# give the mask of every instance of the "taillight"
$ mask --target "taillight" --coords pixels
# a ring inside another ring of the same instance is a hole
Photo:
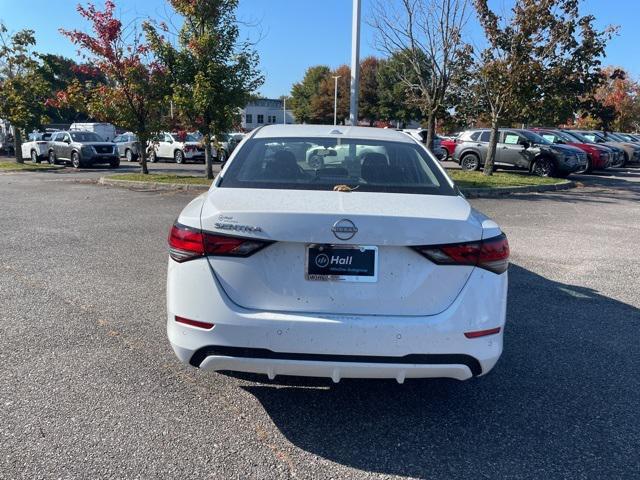
[[[501,235],[480,241],[463,243],[431,246],[416,246],[412,248],[433,262],[440,265],[461,265],[476,266],[499,274],[504,272],[508,269],[509,247],[505,233]]]
[[[178,262],[182,262],[207,255],[224,256],[247,257],[274,242],[204,232],[198,229],[186,226],[176,222],[171,229],[168,240],[169,246],[169,252],[172,259]]]

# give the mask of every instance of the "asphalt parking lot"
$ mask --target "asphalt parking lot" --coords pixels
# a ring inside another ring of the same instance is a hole
[[[144,192],[98,186],[88,181],[109,170],[95,169],[0,174],[0,224],[3,232],[0,254],[0,397],[0,478],[284,478],[451,478],[575,479],[640,478],[640,348],[640,168],[578,178],[585,186],[573,190],[543,194],[524,194],[498,200],[472,200],[472,204],[498,221],[509,236],[512,252],[508,315],[503,358],[489,375],[462,383],[452,380],[396,381],[318,381],[205,373],[178,363],[165,336],[166,234],[174,219],[193,194],[170,192]],[[202,165],[177,166],[169,163],[152,165],[151,169],[203,169]],[[121,171],[135,168],[124,163]]]

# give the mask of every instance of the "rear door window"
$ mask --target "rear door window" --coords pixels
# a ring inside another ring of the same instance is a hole
[[[517,134],[509,132],[505,132],[504,139],[503,143],[511,145],[517,145],[521,139],[521,137]]]

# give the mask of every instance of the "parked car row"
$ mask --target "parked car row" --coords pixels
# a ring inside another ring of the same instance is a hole
[[[630,134],[581,130],[571,130],[551,128],[534,128],[530,129],[499,129],[495,158],[495,167],[503,166],[524,169],[541,176],[565,177],[572,173],[581,173],[602,170],[612,167],[621,167],[633,162],[640,162],[640,138]],[[441,142],[449,157],[458,163],[464,170],[477,170],[483,167],[487,156],[491,131],[487,129],[471,129],[461,133],[454,139]]]
[[[115,136],[112,141],[105,141],[101,135],[93,131],[72,129],[68,131],[36,132],[30,134],[27,142],[22,143],[22,158],[30,158],[35,164],[45,160],[52,164],[66,161],[76,168],[92,164],[107,163],[113,168],[118,168],[121,157],[130,162],[137,161],[140,154],[136,135],[130,132]],[[189,161],[204,161],[205,157],[201,137],[196,134],[181,134],[164,132],[155,136],[147,147],[149,162],[156,162],[161,159],[172,160],[179,164]],[[221,162],[225,161],[242,138],[243,133],[226,134],[213,151],[214,157],[218,157]]]

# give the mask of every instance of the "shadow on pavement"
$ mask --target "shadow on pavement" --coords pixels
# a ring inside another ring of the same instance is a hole
[[[628,478],[640,473],[640,461],[636,451],[640,441],[640,351],[638,347],[640,328],[640,309],[601,295],[590,289],[554,282],[513,264],[510,271],[509,305],[504,354],[494,371],[486,376],[463,382],[451,380],[408,380],[403,386],[391,381],[344,380],[336,385],[320,380],[279,377],[273,384],[262,383],[243,387],[258,399],[283,435],[297,447],[334,462],[366,471],[423,478]],[[246,376],[260,382],[266,377]]]

